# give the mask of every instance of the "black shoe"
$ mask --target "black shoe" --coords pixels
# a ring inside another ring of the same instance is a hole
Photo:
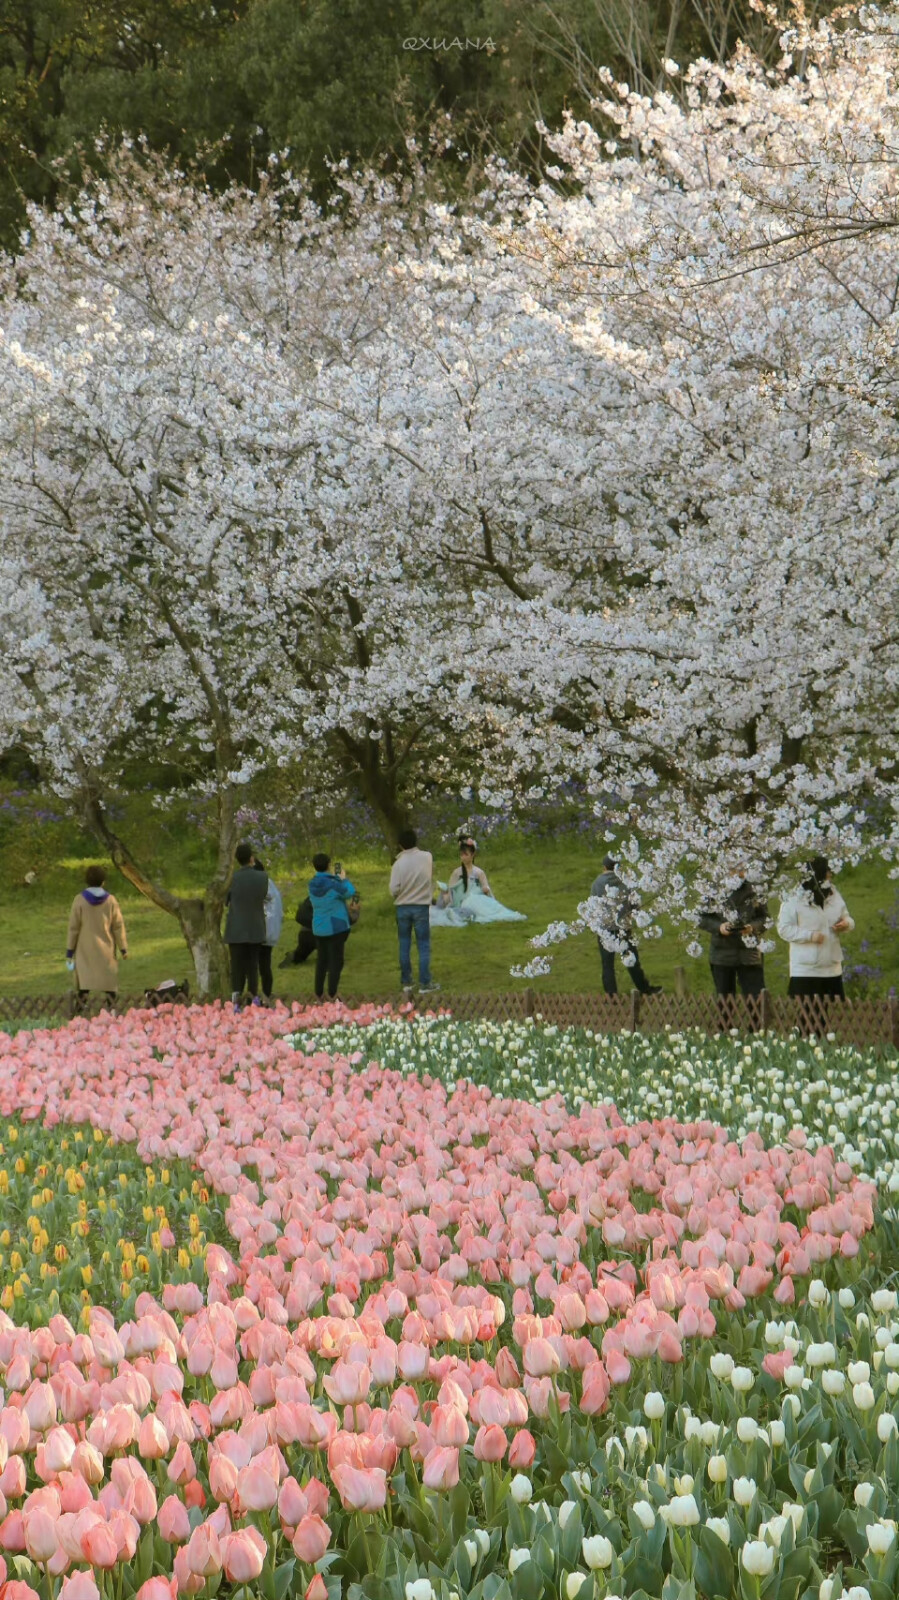
[[[647,995],[655,995],[663,992],[662,986],[657,986],[651,985],[643,992]]]
[[[286,955],[278,964],[279,970],[282,970],[295,965],[293,953]]]

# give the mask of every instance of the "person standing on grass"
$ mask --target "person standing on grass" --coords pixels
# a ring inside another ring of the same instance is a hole
[[[345,957],[345,948],[351,925],[347,902],[358,893],[339,862],[331,872],[330,856],[320,852],[311,858],[316,875],[309,881],[308,890],[313,909],[312,930],[316,943],[315,995],[317,999],[323,999],[326,977],[329,998],[335,999]]]
[[[244,988],[248,989],[254,1004],[259,1004],[258,989],[260,950],[266,935],[265,904],[269,883],[267,872],[255,870],[253,849],[249,843],[243,842],[236,847],[235,858],[237,864],[226,899],[227,912],[224,939],[229,947],[231,968],[232,1002],[236,1010],[240,1009]]]
[[[758,997],[764,988],[763,956],[759,944],[763,932],[769,921],[768,907],[747,877],[748,866],[744,865],[737,870],[738,883],[736,888],[722,900],[719,908],[708,908],[699,917],[698,926],[710,934],[710,967],[716,994],[720,997],[734,997],[738,987],[743,997]]]
[[[283,901],[277,886],[269,876],[268,883],[268,891],[264,903],[265,937],[259,948],[259,974],[264,1000],[270,1004],[272,1000],[273,980],[272,959],[273,951],[279,940],[283,923]],[[264,864],[258,857],[254,857],[254,868],[258,871],[266,871]]]
[[[404,991],[412,992],[411,944],[414,931],[418,957],[420,993],[434,992],[441,986],[432,979],[430,968],[430,909],[433,896],[433,859],[431,853],[418,849],[417,834],[412,828],[401,830],[399,837],[400,851],[393,865],[390,878],[390,892],[395,902],[398,935],[401,982]]]
[[[634,907],[625,885],[617,873],[617,862],[610,854],[604,858],[603,872],[596,877],[591,887],[590,897],[602,901],[601,911],[604,923],[603,934],[597,933],[597,941],[601,958],[603,991],[607,995],[617,995],[615,957],[618,952],[631,959],[625,960],[633,985],[640,994],[649,995],[661,993],[661,986],[651,985],[643,969],[631,931]],[[615,942],[615,948],[606,948],[602,940],[607,934]]]
[[[788,992],[791,997],[845,998],[842,951],[839,935],[854,929],[854,922],[841,895],[832,884],[828,863],[824,857],[818,855],[809,864],[809,874],[797,892],[782,903],[777,920],[777,932],[789,945],[790,974]]]
[[[105,872],[101,866],[89,866],[85,876],[86,887],[76,896],[71,908],[68,927],[66,958],[68,969],[74,972],[79,1005],[84,1002],[91,991],[103,991],[108,1002],[114,1002],[118,991],[117,951],[123,960],[128,958],[126,934],[123,916],[116,898],[104,888]]]

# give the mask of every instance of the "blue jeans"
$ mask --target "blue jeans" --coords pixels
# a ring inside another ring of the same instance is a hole
[[[402,986],[409,986],[412,982],[411,948],[413,928],[418,952],[419,982],[420,987],[428,987],[431,981],[430,968],[430,909],[428,905],[409,904],[396,906],[396,913],[399,943],[399,954]]]

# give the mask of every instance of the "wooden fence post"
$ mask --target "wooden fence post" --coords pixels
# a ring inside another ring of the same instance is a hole
[[[674,989],[675,995],[679,998],[685,997],[687,992],[686,975],[686,971],[683,965],[676,965],[674,969]]]
[[[893,1047],[899,1050],[899,1000],[893,995],[888,998],[888,1020],[890,1041]]]
[[[528,987],[524,993],[524,1008],[525,1018],[533,1018],[535,1011],[535,1000],[533,988]]]
[[[763,988],[760,994],[759,1019],[761,1031],[766,1032],[770,1029],[772,1018],[772,1013],[770,999],[770,995],[766,988]]]
[[[635,1032],[639,1030],[641,1011],[641,993],[635,989],[631,993],[631,1031]]]

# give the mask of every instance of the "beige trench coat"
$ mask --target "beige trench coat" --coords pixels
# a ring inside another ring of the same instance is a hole
[[[115,897],[110,894],[101,904],[92,904],[80,893],[73,902],[68,926],[67,949],[74,952],[77,988],[87,990],[118,991],[117,949],[121,952],[127,949],[125,926],[121,910]]]

